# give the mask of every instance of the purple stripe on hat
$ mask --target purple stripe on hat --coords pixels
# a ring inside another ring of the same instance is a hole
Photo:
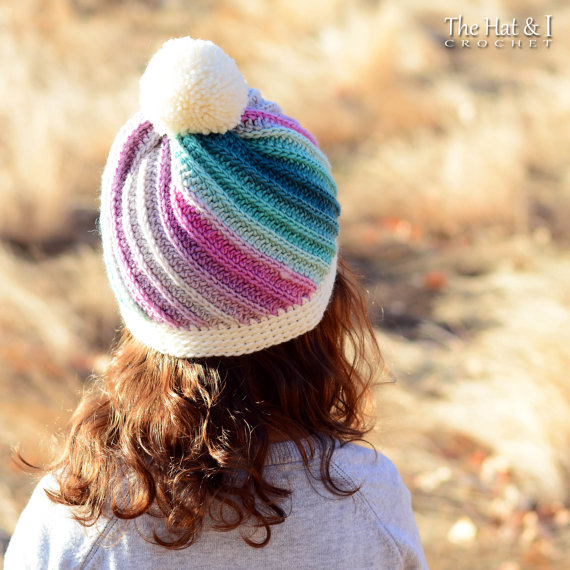
[[[129,201],[123,207],[124,222],[123,227],[132,255],[133,266],[145,275],[148,286],[145,290],[150,300],[179,325],[185,328],[195,327],[199,328],[205,326],[208,322],[189,309],[188,299],[183,295],[181,299],[175,295],[180,290],[172,282],[172,278],[165,273],[159,261],[150,250],[149,236],[143,230],[139,216],[150,213],[143,208],[138,209],[137,200],[142,197],[144,202],[149,193],[154,196],[156,189],[157,168],[162,146],[155,144],[151,150],[147,152],[145,157],[137,166],[139,173],[144,175],[143,179],[133,179],[125,184],[123,200]],[[156,142],[160,144],[160,138],[156,136]]]
[[[227,314],[243,324],[249,323],[251,319],[258,319],[267,315],[267,308],[258,305],[243,285],[227,274],[228,272],[218,265],[214,261],[186,232],[180,225],[173,211],[170,194],[172,189],[169,158],[170,154],[169,150],[163,153],[158,189],[158,204],[162,223],[169,239],[184,260],[186,266],[191,268],[196,272],[195,279],[188,279],[188,284],[196,289],[205,299],[219,307]]]
[[[276,115],[257,109],[247,107],[241,117],[241,121],[243,122],[247,120],[266,119],[270,122],[294,130],[304,136],[318,148],[318,143],[312,134],[300,126],[297,122],[290,118],[282,115]]]
[[[112,210],[113,228],[113,250],[120,270],[127,288],[139,306],[144,309],[148,316],[154,320],[176,326],[176,322],[166,314],[164,310],[153,302],[147,293],[150,288],[148,282],[140,272],[135,272],[126,237],[121,226],[122,220],[122,190],[130,170],[135,162],[138,155],[143,152],[153,130],[152,124],[148,121],[143,121],[136,126],[128,137],[121,149],[117,166],[111,187],[110,200]]]
[[[128,181],[129,172],[140,169],[140,158],[146,154],[149,146],[153,145],[157,137],[151,137],[155,130],[145,128],[151,123],[140,123],[133,131],[124,144],[120,155],[114,181],[122,191],[114,193],[113,185],[111,189],[115,236],[114,250],[119,269],[123,277],[123,281],[132,297],[153,321],[167,324],[178,327],[205,327],[209,323],[181,304],[173,297],[165,286],[154,275],[141,248],[145,242],[141,235],[136,235],[136,215],[126,220],[123,215],[123,200],[130,198],[122,193],[128,193],[129,187]],[[132,205],[128,203],[129,213],[132,213]],[[130,165],[126,169],[125,164]]]
[[[160,142],[160,148],[153,149],[154,155],[151,168],[147,172],[147,181],[142,189],[144,205],[138,205],[143,208],[149,233],[140,244],[144,259],[159,282],[164,283],[168,290],[168,298],[172,299],[174,306],[184,314],[190,316],[190,324],[194,324],[200,328],[204,326],[214,326],[234,323],[233,319],[200,295],[197,289],[188,285],[200,278],[187,263],[186,259],[180,253],[171,242],[160,219],[157,182],[161,175],[162,169],[170,169],[169,141],[167,137],[163,137]],[[162,262],[157,259],[147,246],[152,242],[162,255]],[[138,192],[142,191],[139,186]]]
[[[284,309],[294,304],[301,304],[304,297],[309,297],[318,287],[310,280],[295,273],[285,265],[272,260],[268,263],[269,258],[243,241],[236,233],[230,236],[217,230],[213,225],[213,214],[207,210],[197,209],[192,205],[185,201],[181,192],[174,188],[174,210],[180,223],[184,228],[218,263],[234,273],[258,289],[260,293],[272,299],[277,306]]]

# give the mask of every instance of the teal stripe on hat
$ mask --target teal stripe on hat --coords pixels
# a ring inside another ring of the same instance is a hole
[[[278,195],[284,191],[274,182],[252,167],[250,157],[243,157],[248,163],[248,169],[244,173],[244,161],[238,162],[227,149],[213,153],[209,151],[210,144],[206,137],[194,136],[182,137],[182,143],[190,158],[197,162],[224,191],[232,206],[256,220],[264,226],[277,234],[289,243],[293,244],[310,254],[321,259],[329,264],[335,253],[334,239],[329,242],[326,233],[312,231],[299,217],[291,215],[283,201]],[[221,135],[210,135],[209,138],[232,138],[237,136],[232,133]],[[215,201],[212,209],[216,213]]]
[[[249,241],[253,238],[257,247],[275,259],[291,265],[293,269],[319,281],[326,273],[335,254],[338,225],[335,218],[338,205],[330,188],[322,199],[323,189],[319,189],[309,201],[301,195],[306,189],[301,190],[289,180],[280,184],[280,180],[267,176],[259,166],[266,159],[257,152],[249,150],[247,142],[243,141],[234,133],[229,132],[223,135],[190,135],[178,138],[175,153],[176,162],[181,166],[181,175],[184,185],[206,203],[214,215],[225,218],[225,223],[240,236]]]

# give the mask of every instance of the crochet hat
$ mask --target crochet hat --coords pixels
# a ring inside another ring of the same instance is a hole
[[[161,352],[179,357],[229,356],[254,352],[291,339],[313,329],[322,318],[332,292],[336,271],[339,206],[329,164],[313,137],[294,120],[282,114],[278,105],[263,99],[257,90],[248,89],[234,61],[212,42],[185,38],[169,40],[152,58],[140,82],[141,111],[124,124],[113,144],[102,179],[101,226],[105,266],[125,324],[135,338]]]

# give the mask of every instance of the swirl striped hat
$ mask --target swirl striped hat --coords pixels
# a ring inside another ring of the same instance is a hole
[[[187,37],[167,41],[153,57],[140,81],[141,110],[122,127],[114,142],[103,174],[100,218],[105,266],[125,324],[135,338],[161,352],[178,357],[230,356],[251,353],[302,335],[319,324],[330,298],[336,274],[339,205],[329,163],[311,134],[282,112],[277,104],[264,100],[258,91],[248,88],[234,61],[213,43]]]

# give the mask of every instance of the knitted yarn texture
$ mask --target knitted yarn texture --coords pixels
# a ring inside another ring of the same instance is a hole
[[[206,42],[210,60],[193,51],[190,58],[181,65],[179,57],[170,81],[163,81],[165,90],[175,88],[185,107],[168,126],[154,124],[165,99],[172,106],[161,117],[173,117],[172,96],[160,95],[124,125],[113,143],[102,179],[101,226],[104,258],[111,286],[128,330],[143,343],[159,351],[178,357],[230,356],[254,352],[291,339],[313,329],[321,319],[330,298],[336,274],[339,205],[329,163],[312,136],[293,119],[284,115],[277,104],[264,100],[256,89],[246,89],[247,98],[240,104],[241,88],[233,70],[230,83],[224,82],[229,64],[212,65],[212,43]],[[216,109],[233,107],[223,86],[231,91],[237,85],[234,100],[243,107],[235,119],[235,110],[217,117]],[[180,94],[182,82],[175,73],[201,77],[192,83],[192,94]],[[209,106],[210,119],[203,120],[208,97],[223,101]],[[179,44],[174,52],[196,46],[190,38],[183,38],[186,48]],[[161,76],[162,71],[145,75],[145,84]],[[219,79],[207,77],[213,68]]]

